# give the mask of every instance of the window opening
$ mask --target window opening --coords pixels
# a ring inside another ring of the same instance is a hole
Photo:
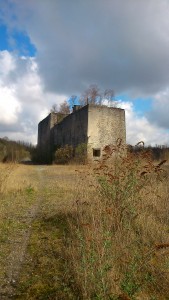
[[[98,147],[97,149],[93,149],[93,157],[100,157],[101,155],[101,151]]]

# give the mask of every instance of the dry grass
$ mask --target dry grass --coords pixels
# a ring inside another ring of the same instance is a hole
[[[149,154],[144,151],[137,156],[130,154],[126,157],[118,155],[119,151],[118,147],[107,150],[105,156],[102,162],[85,174],[81,173],[81,181],[77,195],[75,206],[72,211],[72,215],[68,216],[70,232],[66,237],[65,242],[65,248],[68,276],[71,272],[74,279],[74,287],[83,299],[169,299],[169,220],[168,216],[169,208],[168,196],[169,192],[168,183],[168,175],[161,168],[164,162],[154,165]],[[114,155],[117,156],[115,160]]]
[[[62,267],[62,248],[63,234],[66,224],[64,212],[70,210],[74,197],[74,193],[76,186],[76,173],[73,167],[58,166],[58,167],[14,165],[0,165],[1,190],[0,195],[1,200],[0,205],[0,299],[7,299],[11,298],[18,299],[54,299],[54,295],[60,299],[75,299],[70,290],[64,283],[64,271]]]
[[[113,299],[160,300],[169,299],[169,235],[168,168],[166,173],[161,170],[164,165],[153,164],[148,154],[144,153],[137,157],[131,155],[127,158],[123,156],[115,160],[108,151],[105,160],[93,167],[85,166],[38,166],[0,165],[0,195],[1,199],[0,212],[0,229],[1,233],[0,258],[0,299],[7,299],[12,298],[17,299],[81,299],[85,300],[94,299]]]
[[[24,249],[25,233],[29,228],[30,224],[30,220],[29,213],[33,208],[36,201],[35,184],[37,189],[37,184],[33,178],[34,175],[32,170],[29,171],[29,176],[25,166],[21,166],[14,164],[0,165],[0,166],[0,297],[3,299],[7,299],[6,292],[11,292],[11,288],[10,284],[17,276],[20,268],[24,253]]]

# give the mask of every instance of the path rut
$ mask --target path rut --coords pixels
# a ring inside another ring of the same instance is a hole
[[[13,243],[12,244],[11,251],[7,259],[6,272],[5,280],[0,287],[0,299],[3,300],[11,299],[15,299],[15,292],[24,260],[31,233],[31,225],[35,220],[37,216],[44,199],[44,196],[42,192],[42,188],[45,183],[45,178],[43,174],[45,167],[37,166],[35,170],[36,170],[36,175],[39,183],[38,186],[38,194],[35,202],[28,210],[24,216],[20,217],[20,221],[22,221],[25,225],[26,229],[19,233],[16,239],[9,242]]]

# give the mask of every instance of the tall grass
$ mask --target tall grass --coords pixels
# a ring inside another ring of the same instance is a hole
[[[6,190],[7,182],[8,179],[10,175],[14,168],[15,168],[17,167],[13,164],[10,164],[4,165],[0,163],[0,194],[4,192]]]
[[[72,287],[79,295],[77,299],[153,299],[168,299],[169,291],[169,242],[168,238],[169,228],[169,224],[168,213],[169,209],[168,194],[168,176],[162,168],[164,161],[155,165],[152,161],[150,152],[144,151],[136,154],[130,153],[124,155],[125,151],[119,142],[116,146],[107,146],[102,161],[100,161],[86,173],[80,173],[81,180],[77,189],[77,198],[72,211],[67,217],[69,229],[66,235],[64,252],[67,275],[72,274],[71,280]]]

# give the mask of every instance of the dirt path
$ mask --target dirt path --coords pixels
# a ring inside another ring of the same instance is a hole
[[[4,300],[11,299],[75,299],[63,281],[61,260],[62,254],[61,252],[62,234],[65,223],[63,215],[66,209],[68,210],[74,200],[75,182],[76,173],[73,167],[67,168],[61,167],[55,168],[47,166],[19,166],[13,173],[8,183],[11,189],[4,197],[4,211],[2,215],[4,220],[2,223],[2,232],[4,232],[3,226],[7,223],[7,232],[4,241],[0,247],[0,255],[4,259],[0,260],[0,268],[2,264],[2,275],[0,272],[0,299]],[[11,178],[15,179],[12,183]]]
[[[6,258],[7,262],[6,266],[5,279],[0,289],[0,299],[8,299],[15,298],[15,291],[20,275],[25,258],[25,256],[29,242],[32,230],[32,224],[37,217],[44,199],[42,188],[45,183],[45,177],[43,174],[45,167],[38,166],[34,168],[34,175],[38,182],[38,192],[35,200],[33,204],[29,207],[24,216],[20,215],[18,221],[24,224],[25,230],[19,231],[14,240],[10,240],[9,243],[11,243],[11,250],[10,254]]]

